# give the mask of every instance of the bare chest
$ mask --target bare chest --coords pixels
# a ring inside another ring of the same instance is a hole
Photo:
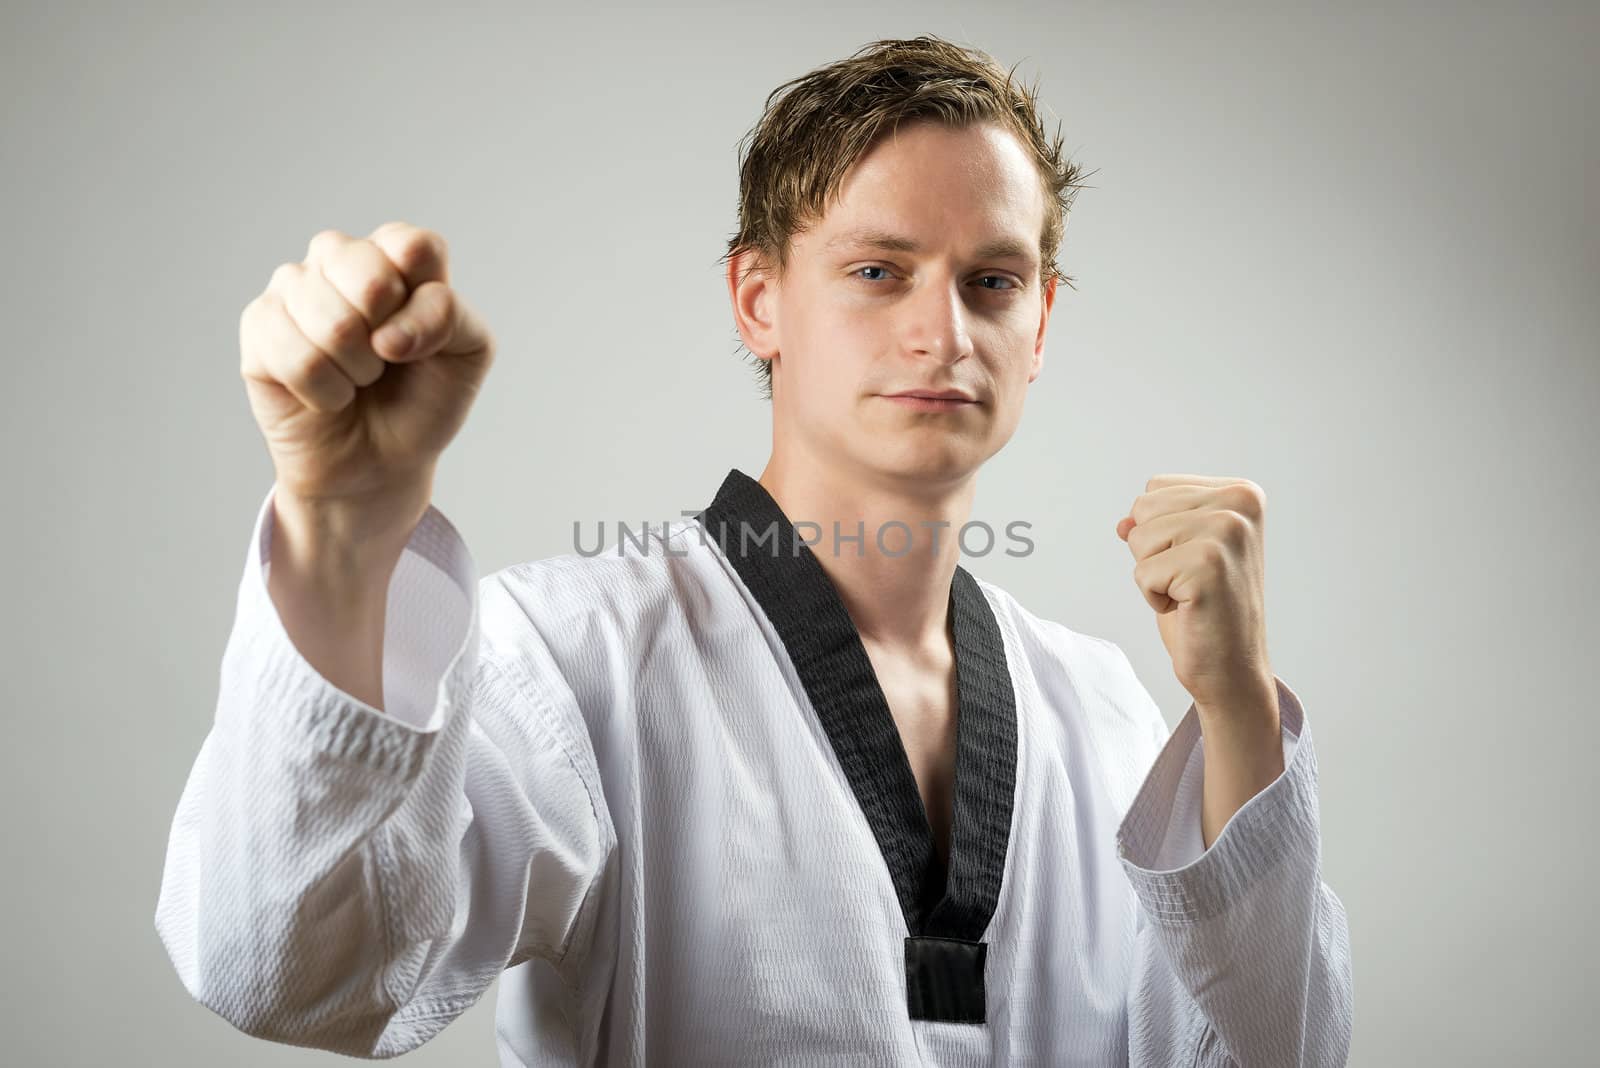
[[[917,785],[941,862],[948,864],[956,749],[957,702],[954,671],[934,672],[890,662],[879,665],[874,659],[876,671]]]

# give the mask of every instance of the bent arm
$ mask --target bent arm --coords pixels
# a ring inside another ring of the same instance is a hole
[[[270,544],[271,494],[259,513],[222,668],[215,717],[186,783],[172,825],[154,924],[189,994],[251,1036],[363,1057],[389,1057],[419,1046],[477,1000],[505,966],[537,954],[561,964],[584,951],[597,887],[614,839],[604,807],[573,753],[543,724],[571,695],[553,672],[539,677],[540,693],[512,681],[483,654],[480,629],[516,626],[511,600],[491,578],[479,586],[467,549],[443,515],[430,508],[407,543],[388,592],[391,623],[403,619],[382,652],[390,706],[383,711],[332,685],[295,648],[268,592],[263,547]]]
[[[1298,696],[1278,679],[1285,766],[1282,774],[1240,807],[1208,849],[1204,847],[1200,826],[1205,752],[1193,707],[1167,740],[1118,832],[1119,857],[1142,906],[1129,1002],[1131,1065],[1333,1066],[1346,1064],[1352,1029],[1352,983],[1348,923],[1342,903],[1321,878],[1316,753]]]

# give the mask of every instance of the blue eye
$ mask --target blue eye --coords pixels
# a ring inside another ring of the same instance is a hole
[[[1005,292],[1018,289],[1017,285],[1013,283],[1012,279],[1003,275],[991,274],[980,277],[980,281],[995,279],[1006,283],[1005,287],[980,286],[996,292]],[[883,280],[879,278],[869,278],[861,276],[863,271],[873,271],[888,272],[888,268],[882,265],[866,265],[855,269],[851,276],[860,281],[875,282]]]

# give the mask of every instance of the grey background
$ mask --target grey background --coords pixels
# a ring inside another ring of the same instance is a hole
[[[966,561],[1045,616],[1121,644],[1173,723],[1187,706],[1114,526],[1152,473],[1249,476],[1268,490],[1268,623],[1274,668],[1304,699],[1319,747],[1325,872],[1352,920],[1358,1065],[1592,1064],[1594,730],[1597,352],[1597,9],[1447,3],[1353,10],[1081,4],[754,6],[730,3],[667,11],[510,6],[6,5],[0,26],[4,145],[5,500],[4,747],[6,965],[0,972],[8,1064],[331,1064],[335,1056],[248,1039],[187,998],[156,937],[152,918],[172,811],[210,720],[250,526],[272,474],[237,373],[240,310],[324,226],[360,235],[395,217],[437,229],[451,241],[454,281],[493,324],[501,353],[466,428],[441,463],[436,502],[467,537],[481,573],[570,549],[573,521],[659,520],[705,504],[730,465],[758,474],[769,443],[769,414],[740,360],[717,258],[735,222],[735,148],[773,86],[880,37],[937,32],[1022,65],[1091,177],[1068,226],[1063,262],[1079,289],[1063,290],[1021,429],[982,474],[975,518],[1033,523],[1034,555]],[[493,1064],[493,992],[407,1063]]]

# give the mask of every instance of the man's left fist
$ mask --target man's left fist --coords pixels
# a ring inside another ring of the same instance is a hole
[[[1134,579],[1157,615],[1157,623],[1177,678],[1204,714],[1234,708],[1259,708],[1264,700],[1275,702],[1276,682],[1268,657],[1264,612],[1264,490],[1249,479],[1174,474],[1153,476],[1116,529],[1135,557]]]

